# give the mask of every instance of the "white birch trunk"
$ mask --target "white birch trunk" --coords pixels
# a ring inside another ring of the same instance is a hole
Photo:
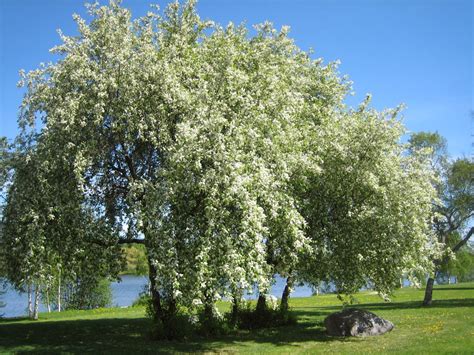
[[[36,320],[38,319],[39,307],[40,285],[35,285],[35,293],[34,310],[33,319]]]
[[[58,305],[58,312],[61,312],[61,279],[59,276],[58,289],[57,303]]]
[[[47,307],[48,313],[51,313],[50,299],[49,296],[49,286],[46,290],[46,295]]]
[[[32,296],[32,290],[31,283],[28,283],[28,291],[27,289],[28,295],[28,317],[31,318],[33,317],[33,313]]]

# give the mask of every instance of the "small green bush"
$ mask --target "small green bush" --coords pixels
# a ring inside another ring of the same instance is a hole
[[[198,334],[206,337],[227,334],[231,328],[228,320],[229,318],[220,314],[218,310],[214,306],[211,310],[207,310],[203,307],[198,309],[197,314],[198,315],[194,317],[199,321],[194,324],[199,328],[197,330]]]
[[[88,309],[103,308],[111,306],[112,302],[112,294],[109,280],[104,278],[89,277],[83,278],[74,285],[69,285],[68,297],[66,298],[65,307],[67,309],[84,310]]]
[[[249,330],[263,328],[276,327],[296,324],[297,320],[296,316],[287,310],[283,310],[277,307],[273,309],[268,307],[257,311],[256,307],[250,302],[242,302],[233,320],[231,313],[226,314],[227,324],[232,325],[236,328]]]
[[[197,324],[193,324],[193,315],[184,307],[179,307],[175,315],[163,314],[163,319],[154,320],[153,314],[151,300],[150,298],[147,308],[147,316],[153,320],[153,326],[151,332],[151,338],[157,340],[185,340],[192,336],[197,329]]]
[[[149,290],[145,290],[141,292],[136,300],[132,303],[132,307],[138,307],[143,306],[147,307],[150,303],[151,301],[151,297],[148,291]]]
[[[223,315],[218,312],[217,308],[207,309],[203,306],[191,309],[182,306],[178,306],[177,311],[174,315],[167,314],[165,309],[161,319],[154,320],[153,307],[150,296],[142,294],[134,303],[134,306],[146,304],[146,310],[147,316],[153,320],[154,324],[152,328],[151,335],[152,339],[160,340],[164,339],[171,340],[184,340],[198,336],[205,337],[210,337],[228,334],[234,329],[242,329],[249,330],[263,328],[270,328],[296,324],[297,320],[296,316],[287,310],[283,310],[279,307],[268,307],[258,310],[253,302],[241,302],[236,312],[232,313],[232,311]]]

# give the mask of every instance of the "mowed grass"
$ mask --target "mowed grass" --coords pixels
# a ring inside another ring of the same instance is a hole
[[[395,326],[394,331],[381,336],[362,338],[341,338],[327,336],[322,322],[327,315],[342,308],[335,295],[327,295],[291,299],[292,310],[298,317],[298,325],[255,331],[239,331],[232,334],[215,338],[194,338],[185,342],[153,341],[148,336],[150,321],[145,317],[143,308],[116,308],[85,311],[69,311],[60,313],[42,314],[37,322],[24,319],[0,320],[0,352],[42,352],[99,353],[228,352],[258,353],[265,352],[298,353],[369,353],[392,352],[415,353],[474,353],[474,282],[454,285],[436,287],[434,293],[434,301],[432,307],[421,307],[424,291],[411,288],[398,290],[390,303],[386,303],[372,292],[363,292],[357,295],[359,303],[357,307],[369,310],[393,322]],[[225,309],[229,305],[222,303],[221,307]]]

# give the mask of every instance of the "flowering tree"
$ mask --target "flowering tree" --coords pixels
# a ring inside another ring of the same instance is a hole
[[[127,241],[143,242],[147,244],[156,319],[175,312],[177,301],[187,304],[201,302],[209,307],[217,298],[229,292],[235,295],[257,283],[262,291],[267,290],[273,272],[285,272],[297,259],[297,253],[307,243],[302,230],[304,224],[287,186],[295,166],[305,164],[301,151],[305,125],[315,124],[317,111],[343,97],[345,86],[329,66],[325,67],[297,49],[287,35],[287,28],[277,33],[268,23],[258,27],[256,36],[249,38],[244,28],[231,26],[224,29],[201,21],[195,13],[193,1],[181,6],[171,3],[162,19],[156,12],[131,22],[129,12],[113,1],[109,7],[89,7],[93,19],[90,25],[77,16],[80,37],[63,37],[64,44],[52,50],[63,55],[63,59],[31,73],[23,78],[28,89],[21,118],[23,122],[33,124],[36,117],[42,116],[45,126],[42,135],[52,160],[72,162],[72,169],[88,206],[95,208],[95,215],[103,217]],[[205,37],[203,29],[213,28],[212,34]],[[313,120],[303,125],[302,117]]]
[[[323,142],[323,149],[315,149],[321,161],[321,172],[313,176],[308,175],[306,184],[302,185],[299,194],[304,217],[308,224],[307,232],[312,242],[312,252],[303,260],[297,274],[301,279],[317,285],[321,281],[333,281],[339,293],[352,294],[369,283],[382,294],[387,294],[398,285],[400,272],[429,269],[428,248],[433,242],[429,231],[429,213],[434,191],[430,183],[430,172],[420,158],[407,155],[399,142],[404,130],[396,116],[398,110],[389,110],[381,113],[367,108],[369,97],[357,111],[351,111],[334,116],[323,122],[314,139],[318,142]]]
[[[107,248],[122,242],[142,243],[147,247],[154,318],[173,334],[173,320],[180,304],[188,306],[204,305],[205,314],[213,318],[215,301],[225,295],[238,299],[244,291],[257,284],[263,300],[275,273],[306,280],[333,277],[342,292],[351,293],[366,277],[375,282],[382,292],[393,286],[392,274],[421,260],[417,255],[425,243],[425,200],[431,196],[422,167],[415,158],[404,158],[398,140],[402,131],[398,124],[371,110],[348,111],[342,103],[350,84],[338,75],[336,64],[324,65],[296,47],[284,26],[279,32],[268,23],[256,26],[254,35],[241,26],[222,27],[199,19],[193,2],[170,4],[162,16],[157,11],[132,21],[130,12],[120,6],[120,1],[111,1],[110,6],[89,5],[90,23],[75,15],[80,34],[73,38],[61,34],[63,43],[52,50],[63,58],[22,76],[22,83],[28,87],[19,121],[25,127],[33,127],[38,118],[42,119],[40,164],[49,172],[42,175],[52,197],[67,191],[60,203],[53,199],[42,201],[42,212],[52,207],[66,218],[79,213],[81,221],[107,230],[106,237],[80,239]],[[67,244],[73,256],[78,246],[72,241]],[[79,232],[87,225],[75,222]]]

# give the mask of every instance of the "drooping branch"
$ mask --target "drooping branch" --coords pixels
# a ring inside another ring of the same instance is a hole
[[[134,238],[136,239],[119,239],[118,244],[129,244],[127,243],[134,244],[145,244],[145,239],[140,239]]]
[[[118,238],[117,244],[121,245],[122,244],[145,244],[145,239],[136,239],[138,238],[130,239],[120,238],[119,240]],[[105,247],[110,247],[114,245],[114,243],[109,243],[99,240],[92,240],[91,243],[99,245]]]

